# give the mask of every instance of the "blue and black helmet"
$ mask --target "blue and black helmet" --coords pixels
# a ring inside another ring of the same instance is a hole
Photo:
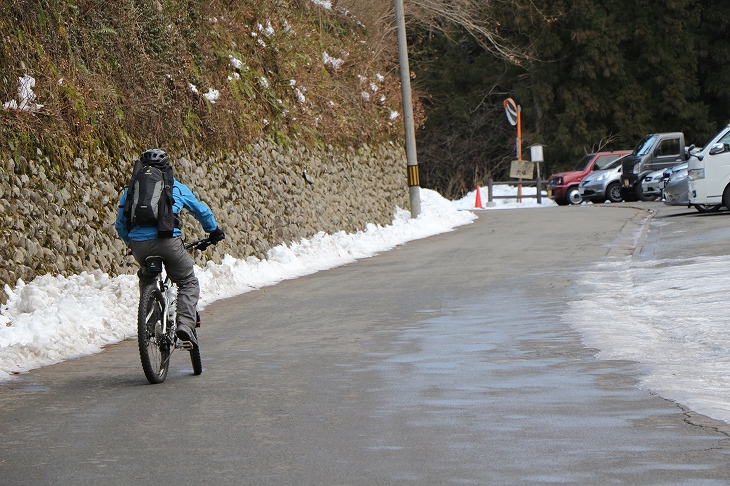
[[[157,163],[166,163],[168,160],[168,156],[164,150],[158,149],[151,149],[142,153],[140,157],[140,161],[144,164]]]

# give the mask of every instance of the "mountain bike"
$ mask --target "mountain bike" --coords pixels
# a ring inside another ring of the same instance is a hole
[[[199,347],[188,341],[181,341],[176,335],[177,297],[176,287],[164,270],[164,259],[159,256],[148,256],[145,262],[148,271],[157,274],[155,281],[141,290],[138,315],[138,339],[141,362],[144,373],[149,382],[153,384],[161,383],[165,380],[169,367],[170,358],[174,350],[180,348],[189,351],[194,374],[199,376],[202,372],[202,365]],[[186,250],[204,250],[213,243],[208,238],[204,238],[184,245]],[[200,317],[196,309],[196,331],[200,326]]]

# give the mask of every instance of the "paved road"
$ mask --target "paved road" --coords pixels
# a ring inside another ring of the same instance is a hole
[[[186,354],[176,354],[166,383],[148,386],[139,365],[135,341],[127,341],[96,355],[31,372],[0,390],[0,484],[27,485],[61,484],[406,485],[657,484],[730,484],[728,426],[637,388],[640,366],[629,361],[598,361],[561,315],[573,293],[573,276],[592,262],[610,258],[663,258],[697,251],[725,255],[730,213],[704,216],[684,208],[667,208],[658,203],[482,212],[476,223],[340,268],[283,283],[208,306],[201,334],[205,372],[194,378]]]

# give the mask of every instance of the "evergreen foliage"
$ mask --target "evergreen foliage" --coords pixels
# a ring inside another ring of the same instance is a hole
[[[499,34],[521,47],[527,61],[513,62],[492,56],[455,30],[447,37],[438,33],[413,31],[412,65],[419,81],[418,88],[429,94],[425,125],[417,136],[423,185],[443,192],[448,197],[459,197],[490,175],[496,180],[509,178],[509,160],[515,158],[515,129],[507,124],[502,106],[503,99],[512,97],[522,108],[523,154],[534,142],[545,145],[545,162],[541,176],[545,179],[549,173],[570,169],[582,155],[601,149],[630,149],[647,132],[684,131],[689,142],[701,147],[729,120],[730,88],[727,83],[730,15],[718,1],[678,0],[667,1],[581,0],[521,0],[495,4],[492,14],[498,20]]]

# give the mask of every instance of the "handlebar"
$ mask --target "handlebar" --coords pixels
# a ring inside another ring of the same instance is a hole
[[[193,249],[206,250],[209,246],[213,244],[209,237],[205,238],[199,240],[184,244],[184,248],[187,250]]]
[[[184,248],[187,250],[195,249],[204,250],[210,246],[214,244],[209,237],[198,240],[184,244]],[[131,256],[132,252],[131,248],[127,247],[123,251],[123,256]]]

